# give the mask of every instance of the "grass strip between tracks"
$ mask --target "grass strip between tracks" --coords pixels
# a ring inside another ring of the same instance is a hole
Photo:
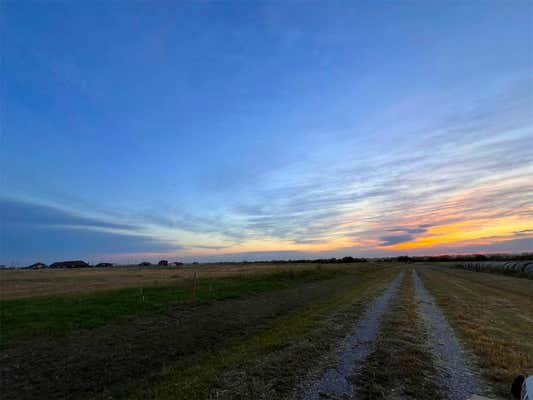
[[[374,352],[368,358],[361,372],[356,378],[354,382],[357,388],[357,398],[362,400],[371,399],[398,399],[436,400],[444,398],[436,382],[438,372],[434,364],[432,353],[427,344],[427,336],[417,311],[413,280],[409,272],[405,278],[396,297],[393,301],[390,310],[385,316]]]

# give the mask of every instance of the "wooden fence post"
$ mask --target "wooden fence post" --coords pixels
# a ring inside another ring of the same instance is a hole
[[[193,279],[193,301],[196,302],[197,298],[197,274],[198,273],[194,272]]]

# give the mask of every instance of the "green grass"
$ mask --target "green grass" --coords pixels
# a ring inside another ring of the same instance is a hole
[[[313,344],[306,335],[321,325],[323,317],[334,310],[364,296],[373,295],[390,281],[395,271],[391,270],[385,271],[381,270],[373,274],[367,274],[354,281],[354,286],[340,294],[332,293],[332,297],[327,300],[311,304],[306,309],[297,311],[276,319],[271,327],[245,340],[240,339],[229,344],[219,352],[207,355],[203,354],[198,356],[185,359],[167,367],[162,373],[161,379],[156,385],[132,394],[131,399],[153,398],[164,399],[194,400],[208,398],[210,390],[224,371],[236,366],[243,366],[255,360],[259,360],[276,351],[287,350],[291,343],[300,343],[308,341],[309,351],[313,351]],[[286,373],[291,373],[299,356],[295,353],[291,360],[287,360],[287,365],[291,365]],[[267,368],[277,376],[283,370],[282,366],[278,368]]]
[[[24,299],[6,300],[0,302],[0,344],[4,346],[14,341],[29,339],[37,337],[66,335],[75,330],[97,328],[119,318],[165,312],[178,303],[191,302],[205,302],[239,297],[243,295],[287,288],[307,282],[328,279],[341,272],[340,270],[318,268],[306,270],[288,270],[271,273],[224,278],[204,278],[193,281],[181,282],[174,285],[139,288],[128,288],[102,291],[86,294],[36,297]]]

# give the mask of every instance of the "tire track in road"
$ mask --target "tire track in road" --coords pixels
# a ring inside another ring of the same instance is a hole
[[[397,292],[404,275],[402,270],[393,280],[381,295],[372,302],[365,313],[358,322],[352,334],[344,339],[337,354],[337,362],[335,367],[327,369],[319,380],[315,382],[305,390],[302,398],[303,400],[338,399],[352,396],[355,391],[350,379],[360,371],[364,362],[372,350],[372,344],[376,341],[379,330],[379,326],[383,316],[390,306],[391,299],[395,296]]]
[[[439,377],[439,382],[446,391],[450,400],[465,400],[474,394],[480,394],[480,383],[470,370],[465,352],[458,340],[453,329],[429,292],[427,291],[415,270],[412,273],[415,284],[415,292],[417,300],[419,304],[419,311],[426,326],[431,347],[433,351],[438,358],[437,363],[437,368],[443,372]]]

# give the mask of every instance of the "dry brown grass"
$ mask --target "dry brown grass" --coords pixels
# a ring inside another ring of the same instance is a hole
[[[533,281],[491,274],[457,270],[442,269],[437,267],[420,269],[422,280],[439,304],[464,343],[472,350],[477,358],[483,374],[499,395],[508,396],[509,388],[514,377],[520,373],[533,374]]]
[[[195,273],[198,278],[217,277],[224,277],[290,269],[307,269],[316,268],[317,264],[199,264],[201,265],[174,267],[145,267],[131,266],[108,268],[54,269],[32,270],[0,270],[0,298],[4,300],[46,295],[73,293],[84,293],[102,289],[116,289],[120,288],[156,285],[166,285],[179,281],[192,278]]]

